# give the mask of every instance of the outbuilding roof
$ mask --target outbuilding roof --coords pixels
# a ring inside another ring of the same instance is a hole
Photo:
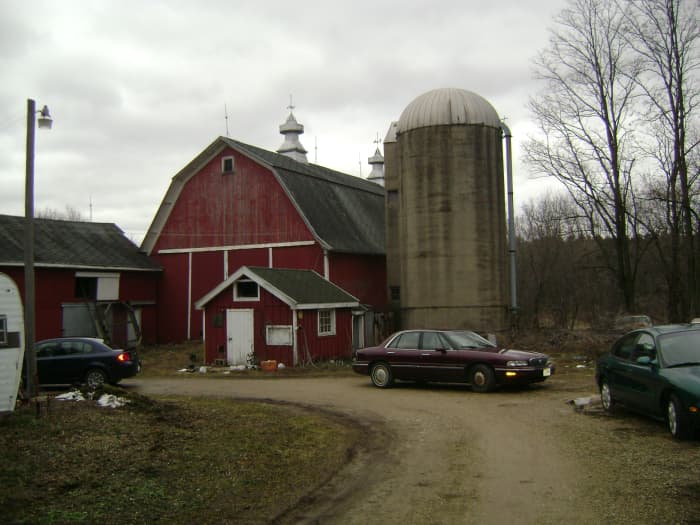
[[[320,244],[330,251],[350,253],[383,255],[385,251],[384,240],[384,188],[370,181],[313,164],[299,162],[287,156],[272,152],[225,137],[219,137],[175,176],[142,244],[142,249],[147,253],[151,253],[157,241],[158,235],[187,180],[194,176],[203,165],[227,147],[249,157],[270,169]]]
[[[345,308],[351,308],[361,306],[358,299],[312,270],[289,269],[243,266],[194,304],[197,309],[201,309],[214,298],[239,280],[246,279],[253,281],[294,309]]]
[[[34,223],[35,236],[34,245],[35,256],[34,261],[36,267],[66,267],[83,269],[110,270],[160,271],[160,267],[146,255],[113,223],[99,223],[35,218]],[[0,265],[13,266],[24,266],[24,251],[25,217],[0,215]]]

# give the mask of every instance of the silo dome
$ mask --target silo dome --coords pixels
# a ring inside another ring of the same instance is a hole
[[[432,126],[461,124],[468,125],[480,124],[500,129],[501,122],[497,112],[489,102],[479,95],[467,90],[455,88],[440,88],[424,93],[413,100],[403,111],[398,122],[398,132],[402,133],[414,129]]]

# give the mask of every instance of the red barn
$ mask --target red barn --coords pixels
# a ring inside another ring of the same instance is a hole
[[[384,189],[375,183],[305,162],[305,156],[296,151],[290,156],[271,152],[227,138],[219,137],[172,178],[171,184],[142,243],[142,250],[165,269],[159,292],[158,326],[160,342],[172,342],[207,337],[201,313],[196,311],[195,303],[205,297],[213,301],[212,292],[228,284],[242,267],[311,270],[356,300],[363,308],[353,310],[353,327],[346,336],[345,348],[358,347],[374,339],[375,313],[384,312],[386,304],[386,277],[384,243]],[[293,128],[289,121],[279,129],[285,132]],[[324,351],[319,349],[314,358],[324,356]],[[269,290],[263,285],[263,298]],[[255,333],[260,334],[261,327],[255,326]],[[207,348],[214,344],[207,339]]]
[[[205,353],[207,363],[224,362],[231,365],[249,364],[253,361],[273,360],[289,366],[315,359],[347,358],[351,351],[351,335],[353,328],[353,315],[363,314],[357,299],[311,270],[280,269],[244,266],[195,304],[204,311]]]
[[[115,346],[130,347],[145,342],[154,343],[156,336],[156,307],[158,283],[161,272],[160,267],[148,257],[113,224],[42,219],[35,219],[35,278],[36,340],[64,336],[86,336],[103,338]],[[24,217],[0,215],[0,271],[10,276],[24,295]]]

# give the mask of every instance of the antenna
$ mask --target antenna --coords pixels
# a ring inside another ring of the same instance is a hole
[[[226,137],[229,137],[228,117],[227,109],[227,105],[225,103],[225,123],[226,133]]]
[[[318,147],[317,146],[317,136],[315,136],[314,139],[314,163],[316,164],[318,163],[317,158]]]
[[[90,195],[89,200],[89,219],[91,223],[93,220],[93,209],[92,198]]]
[[[287,107],[288,110],[289,108],[291,113],[295,107],[293,104],[293,101],[292,94],[290,94],[289,97],[290,102],[288,106]]]
[[[380,143],[381,143],[379,132],[378,133],[377,131],[375,140],[372,142],[377,145],[377,149],[378,148]]]
[[[361,152],[358,152],[358,160],[360,175],[361,178],[362,176],[362,165]]]

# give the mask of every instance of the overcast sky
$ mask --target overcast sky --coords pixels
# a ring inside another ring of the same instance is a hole
[[[35,210],[75,208],[88,220],[117,223],[133,241],[140,243],[173,176],[219,135],[226,135],[226,111],[229,137],[273,151],[284,142],[278,128],[286,119],[292,94],[295,117],[306,128],[301,140],[311,161],[356,176],[369,174],[368,157],[374,153],[376,136],[384,137],[389,126],[413,99],[432,88],[453,87],[473,91],[487,99],[510,126],[514,137],[516,206],[525,202],[541,184],[531,181],[519,162],[520,142],[533,130],[525,104],[540,87],[532,78],[532,58],[546,45],[553,16],[565,6],[565,0],[351,1],[199,0],[34,1],[0,0],[0,214],[24,215],[26,99],[35,98],[38,109],[47,104],[54,120],[53,130],[36,132]]]

